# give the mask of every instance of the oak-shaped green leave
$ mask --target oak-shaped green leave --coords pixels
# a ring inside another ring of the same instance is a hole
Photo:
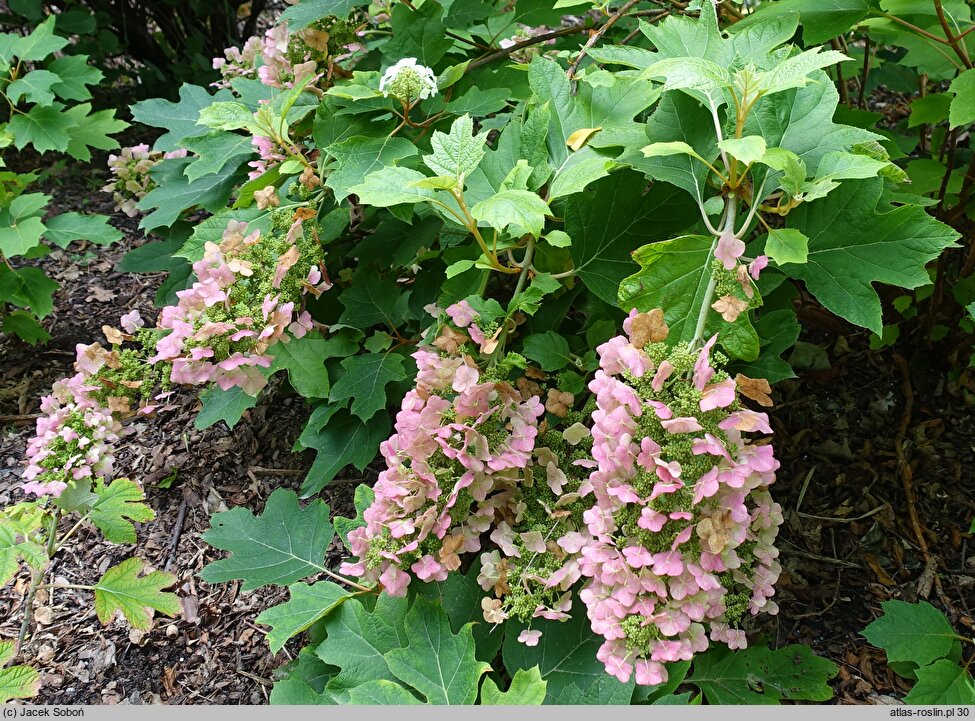
[[[0,586],[5,585],[15,576],[19,569],[21,559],[35,569],[43,568],[48,559],[45,547],[31,540],[25,539],[14,524],[6,519],[0,519]]]
[[[108,223],[109,217],[101,215],[85,215],[72,211],[48,218],[45,222],[44,238],[65,249],[72,241],[86,241],[101,245],[109,245],[121,239],[123,235],[120,231]]]
[[[316,449],[317,456],[300,489],[302,497],[308,497],[316,493],[333,480],[340,471],[350,465],[361,471],[375,458],[380,443],[388,437],[391,424],[389,414],[377,413],[367,423],[334,404],[336,411],[323,427],[306,428],[298,442],[299,447]]]
[[[710,236],[690,235],[643,246],[633,252],[633,258],[642,266],[640,271],[624,279],[619,287],[619,304],[626,310],[633,308],[646,312],[655,308],[663,308],[670,331],[667,344],[688,343],[694,338],[698,314],[707,296],[707,290],[711,275],[710,262],[714,238]],[[759,337],[749,321],[747,313],[741,313],[733,324],[725,322],[718,313],[708,309],[705,325],[705,338],[718,333],[720,343],[732,357],[749,361],[758,357],[760,350]]]
[[[203,392],[200,396],[202,407],[194,419],[194,428],[201,430],[208,428],[220,421],[224,421],[231,430],[240,421],[244,413],[256,405],[258,398],[247,394],[240,386],[235,386],[225,391],[216,386],[212,386]]]
[[[930,665],[917,669],[917,683],[904,698],[905,703],[923,705],[975,705],[975,684],[967,669],[948,659],[941,659]]]
[[[925,601],[914,604],[892,599],[881,604],[884,615],[871,623],[863,632],[863,636],[872,644],[886,650],[889,662],[912,662],[924,666],[947,656],[958,641],[958,636],[942,613]]]
[[[329,394],[329,379],[324,364],[324,359],[328,357],[327,350],[329,341],[318,337],[306,336],[299,339],[293,339],[287,343],[279,343],[269,348],[269,353],[274,359],[269,370],[270,374],[286,369],[291,385],[305,398],[327,398]]]
[[[144,503],[145,497],[142,489],[137,483],[125,478],[120,478],[113,481],[108,486],[100,477],[92,489],[97,498],[89,512],[89,519],[100,529],[107,540],[114,543],[135,543],[137,539],[134,526],[131,521],[142,523],[154,519],[155,513]]]
[[[314,584],[297,583],[289,586],[290,600],[264,610],[256,619],[257,623],[265,624],[272,627],[265,637],[272,653],[277,653],[289,639],[304,631],[329,614],[350,596],[350,592],[330,581],[321,581]]]
[[[334,531],[329,521],[329,506],[320,500],[315,500],[303,507],[299,506],[297,494],[292,491],[278,488],[271,494],[261,515],[255,517],[248,509],[240,507],[213,515],[210,528],[202,537],[212,547],[232,553],[229,557],[211,563],[202,570],[200,577],[211,583],[242,580],[242,590],[249,591],[265,585],[287,585],[313,574],[327,569],[323,564],[324,555],[334,535]]]
[[[548,204],[535,193],[521,189],[506,189],[478,203],[470,211],[475,219],[499,231],[508,231],[513,236],[517,237],[527,234],[538,237],[541,233],[545,223],[545,216],[551,214]]]
[[[181,611],[177,594],[161,590],[174,584],[177,579],[173,574],[156,570],[140,576],[144,568],[143,560],[131,557],[107,571],[93,587],[95,594],[95,609],[100,622],[106,626],[119,611],[135,629],[150,630],[153,609],[173,618]]]
[[[476,170],[484,155],[488,131],[474,134],[473,118],[466,114],[453,121],[448,133],[435,131],[430,139],[434,154],[423,156],[423,162],[438,176],[444,176],[457,179],[467,177]]]
[[[405,618],[407,646],[387,652],[385,658],[391,672],[399,679],[420,693],[428,703],[456,705],[473,704],[477,697],[479,680],[490,669],[490,665],[476,660],[474,639],[471,624],[465,625],[458,634],[453,634],[447,614],[441,606],[423,598],[417,598]]]
[[[631,256],[634,249],[646,243],[672,236],[697,221],[699,214],[690,197],[667,184],[655,184],[647,190],[643,178],[631,171],[619,171],[597,182],[589,192],[564,204],[565,231],[571,238],[570,253],[577,275],[594,294],[606,302],[615,305],[620,281],[638,269]]]
[[[543,371],[556,371],[572,364],[572,355],[567,341],[564,336],[555,331],[550,330],[543,333],[532,334],[525,339],[522,352],[529,359],[535,361]]]
[[[10,102],[15,105],[23,98],[26,102],[46,104],[54,100],[55,95],[51,88],[61,79],[56,74],[47,70],[38,69],[30,71],[8,85],[5,91]]]
[[[325,688],[339,704],[348,702],[350,690],[371,681],[384,680],[399,683],[386,661],[385,654],[408,645],[409,640],[406,634],[405,622],[409,601],[405,598],[395,598],[383,593],[375,601],[375,606],[367,607],[359,597],[344,602],[326,622],[327,637],[317,648],[316,653],[321,660],[330,665],[339,667],[340,671],[330,680]]]
[[[404,364],[403,356],[395,353],[369,353],[348,358],[342,361],[342,366],[346,372],[333,386],[329,397],[332,403],[352,399],[350,410],[363,421],[368,421],[387,404],[386,384],[405,379],[407,374]]]
[[[29,698],[37,694],[40,684],[40,675],[37,670],[25,665],[5,666],[16,656],[16,644],[12,641],[0,641],[0,704],[6,704],[12,699]]]
[[[700,689],[710,704],[776,704],[782,700],[825,701],[833,697],[833,690],[826,682],[837,673],[837,667],[832,662],[815,656],[807,646],[793,645],[773,650],[758,645],[739,651],[732,651],[725,647],[714,646],[705,653],[695,656],[693,675],[686,680]]]
[[[157,139],[154,148],[160,151],[171,151],[181,147],[180,143],[184,138],[195,137],[207,134],[210,130],[205,126],[196,124],[201,111],[213,103],[233,100],[233,94],[228,90],[223,89],[212,95],[203,87],[184,83],[179,89],[179,102],[172,102],[158,98],[141,101],[132,106],[132,116],[135,121],[155,127],[163,128],[167,131]]]
[[[363,183],[369,175],[378,172],[384,172],[396,166],[397,162],[417,154],[417,148],[405,138],[384,136],[377,138],[361,136],[354,136],[328,146],[325,151],[336,160],[336,166],[326,179],[325,184],[335,192],[336,200],[340,201],[351,193],[358,193],[353,188]],[[360,202],[369,203],[360,197]]]
[[[491,678],[485,678],[481,692],[481,705],[541,705],[546,697],[547,682],[542,678],[537,666],[530,669],[518,669],[514,675],[507,691],[502,692]]]
[[[956,231],[934,219],[920,206],[892,206],[881,198],[884,181],[878,178],[845,183],[822,200],[800,206],[788,216],[788,226],[801,230],[809,238],[807,264],[783,264],[783,272],[806,283],[807,287],[826,308],[854,323],[880,334],[882,329],[881,303],[872,283],[879,282],[906,288],[914,288],[931,282],[925,266],[960,236]]]
[[[803,37],[806,43],[813,44],[825,42],[851,29],[868,16],[870,9],[876,7],[875,0],[780,0],[773,3],[764,3],[752,13],[746,16],[742,23],[743,28],[757,28],[773,19],[798,15],[803,25]]]

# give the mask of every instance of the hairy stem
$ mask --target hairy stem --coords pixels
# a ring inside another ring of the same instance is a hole
[[[694,336],[690,343],[691,348],[698,346],[703,340],[707,318],[715,291],[716,283],[716,274],[710,269],[718,241],[717,235],[712,243],[707,257],[705,271],[710,276],[708,284],[698,317]],[[737,202],[734,197],[730,197],[726,200],[725,219],[722,230],[722,234],[734,231],[737,209]]]
[[[33,603],[39,586],[47,567],[40,570],[32,569],[31,584],[23,607],[24,615],[19,632],[16,649],[20,653],[30,625]],[[56,550],[57,536],[57,528],[60,517],[60,509],[55,507],[48,533],[46,550],[49,562]]]

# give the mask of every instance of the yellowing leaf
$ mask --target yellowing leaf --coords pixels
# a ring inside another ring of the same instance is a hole
[[[566,141],[566,145],[574,151],[578,151],[588,142],[591,137],[602,130],[602,127],[594,128],[582,128],[572,133]]]
[[[144,570],[143,560],[131,557],[107,571],[94,587],[95,593],[95,610],[102,624],[107,625],[119,610],[133,627],[142,630],[150,630],[153,609],[174,618],[180,612],[180,604],[176,594],[161,590],[176,583],[176,577],[172,574],[160,571],[153,571],[143,576],[138,575]]]

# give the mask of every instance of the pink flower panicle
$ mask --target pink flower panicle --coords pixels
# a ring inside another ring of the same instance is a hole
[[[39,496],[57,496],[72,482],[89,482],[112,473],[114,455],[112,446],[121,430],[119,418],[132,412],[151,413],[168,399],[173,384],[196,385],[213,382],[225,390],[236,385],[255,395],[267,382],[262,370],[270,366],[272,358],[266,353],[273,344],[304,336],[313,326],[309,313],[298,306],[304,293],[319,294],[331,286],[323,270],[322,252],[314,230],[307,232],[300,215],[293,218],[285,210],[271,213],[272,232],[264,235],[256,231],[245,236],[247,224],[231,221],[219,245],[207,242],[203,258],[193,265],[198,280],[188,289],[178,292],[179,303],[162,309],[156,328],[148,328],[138,311],[127,312],[120,318],[121,329],[104,328],[111,350],[98,343],[78,344],[74,376],[54,383],[51,394],[43,399],[35,437],[28,444],[24,491]],[[121,347],[124,341],[133,341],[134,347]]]
[[[664,663],[689,659],[715,641],[740,649],[747,642],[740,626],[744,615],[778,611],[771,599],[780,570],[774,540],[783,515],[767,491],[778,465],[770,445],[756,445],[742,434],[754,430],[770,432],[767,415],[741,407],[735,382],[710,358],[716,336],[698,353],[651,343],[639,349],[622,335],[598,347],[601,368],[588,388],[597,396],[593,415],[593,456],[599,465],[590,476],[595,501],[584,515],[591,539],[579,549],[581,574],[588,579],[580,594],[594,631],[605,638],[598,655],[609,673],[624,681],[635,673],[637,684],[658,684],[667,678]]]
[[[224,390],[237,386],[255,396],[268,382],[262,370],[270,367],[273,359],[266,352],[275,343],[289,340],[288,331],[299,338],[312,329],[309,313],[297,310],[297,302],[305,291],[319,291],[329,287],[318,269],[321,264],[321,250],[311,234],[305,232],[302,219],[298,218],[284,231],[264,235],[256,230],[246,235],[247,223],[231,220],[220,244],[206,242],[203,258],[192,265],[197,280],[190,288],[177,292],[179,302],[162,310],[157,327],[166,333],[158,339],[150,363],[165,361],[172,365],[170,380],[176,384],[198,385],[215,383]],[[287,214],[275,211],[276,224]]]
[[[390,595],[403,595],[414,576],[422,581],[441,581],[460,566],[460,554],[480,551],[482,535],[504,517],[523,469],[531,462],[540,417],[545,411],[537,396],[523,398],[509,382],[485,375],[470,356],[462,353],[440,354],[422,348],[412,355],[417,363],[416,387],[407,394],[397,415],[394,433],[380,448],[387,465],[374,487],[375,500],[363,515],[366,525],[349,533],[350,550],[359,559],[343,564],[343,572],[371,581],[380,581]]]

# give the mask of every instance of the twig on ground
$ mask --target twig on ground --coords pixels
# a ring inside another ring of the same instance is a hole
[[[169,548],[169,553],[164,568],[165,571],[169,571],[176,559],[179,542],[181,537],[188,504],[185,496],[180,505],[175,525],[170,537]]]

